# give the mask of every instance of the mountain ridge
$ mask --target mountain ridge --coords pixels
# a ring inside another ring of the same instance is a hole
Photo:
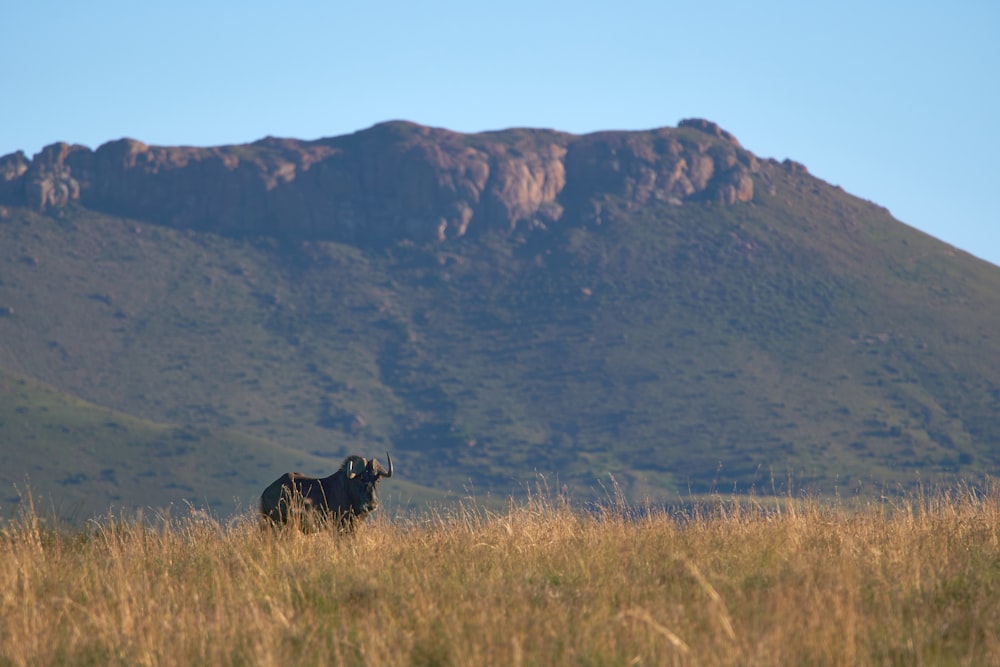
[[[61,142],[46,147],[30,161],[20,152],[0,158],[0,202],[26,205],[40,212],[76,201],[87,207],[178,227],[236,235],[268,235],[299,239],[382,242],[445,240],[484,230],[511,231],[520,225],[542,226],[559,222],[566,206],[583,206],[573,192],[623,194],[641,204],[653,197],[678,202],[688,199],[709,199],[731,204],[751,200],[757,160],[728,133],[709,121],[686,120],[676,127],[638,132],[602,132],[579,136],[552,131],[515,129],[466,135],[402,121],[385,122],[353,134],[307,142],[267,137],[251,144],[205,148],[148,146],[131,138],[108,142],[94,150]]]
[[[467,135],[400,122],[315,142],[273,139],[222,149],[154,149],[126,142],[98,152],[61,145],[29,163],[14,156],[1,159],[0,227],[0,366],[96,404],[184,433],[201,433],[193,458],[236,433],[295,452],[319,474],[325,459],[390,450],[402,476],[437,492],[517,493],[541,473],[580,498],[599,496],[610,474],[629,499],[659,501],[719,489],[782,491],[786,480],[822,494],[993,475],[1000,466],[1000,378],[992,332],[1000,328],[1000,270],[894,220],[885,209],[815,178],[799,163],[757,158],[709,121],[688,121],[677,128],[577,136],[548,130],[517,129]],[[100,185],[87,170],[113,153],[135,158],[117,186]],[[30,206],[27,187],[39,177],[67,197]],[[242,466],[230,486],[251,498],[261,480]],[[167,459],[162,480],[186,493],[185,467]],[[0,428],[8,447],[28,446],[10,422]],[[285,168],[301,150],[316,158],[302,171]],[[35,470],[60,492],[64,470]],[[97,195],[138,183],[135,195]],[[69,434],[60,445],[73,466],[74,446]],[[165,215],[137,215],[166,201]]]

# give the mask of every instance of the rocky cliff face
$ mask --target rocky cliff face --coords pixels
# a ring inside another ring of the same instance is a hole
[[[607,132],[578,136],[546,130],[512,130],[467,135],[403,122],[388,122],[350,135],[311,142],[272,138],[245,145],[206,148],[149,146],[127,138],[92,149],[63,143],[47,146],[29,162],[22,152],[0,158],[0,202],[46,210],[75,202],[93,209],[169,225],[235,235],[268,235],[289,238],[330,239],[352,242],[439,241],[483,230],[512,231],[520,226],[548,226],[563,219],[567,210],[586,211],[603,195],[618,195],[641,204],[655,198],[678,205],[698,199],[731,205],[752,200],[757,160],[728,133],[705,120],[686,120],[677,127],[638,132]]]

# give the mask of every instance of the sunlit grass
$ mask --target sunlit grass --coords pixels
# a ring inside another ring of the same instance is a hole
[[[608,664],[751,665],[826,664],[996,664],[1000,659],[1000,493],[961,490],[849,508],[802,499],[770,504],[756,498],[722,498],[689,512],[635,511],[613,503],[597,512],[583,512],[556,498],[540,497],[493,512],[468,505],[409,517],[380,517],[352,536],[263,531],[250,516],[223,523],[207,516],[102,519],[79,531],[48,528],[30,507],[0,531],[0,664],[427,665]]]

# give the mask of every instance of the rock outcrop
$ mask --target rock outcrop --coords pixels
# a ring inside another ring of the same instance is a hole
[[[0,201],[12,201],[18,198],[19,193],[23,196],[24,185],[23,178],[29,167],[30,163],[22,151],[17,152],[0,158]]]
[[[547,130],[517,129],[468,135],[404,122],[384,123],[350,135],[309,142],[269,137],[251,144],[208,148],[150,146],[127,138],[92,149],[61,143],[46,147],[29,162],[21,152],[0,158],[0,201],[46,210],[74,202],[98,210],[182,228],[192,228],[233,235],[262,235],[308,239],[334,239],[352,242],[439,241],[485,230],[511,232],[519,227],[548,227],[603,196],[618,196],[637,203],[659,200],[677,204],[699,200],[731,205],[752,200],[757,161],[733,136],[707,120],[686,120],[677,127],[638,132],[605,132],[579,136]]]
[[[75,153],[89,154],[89,150],[82,146],[59,143],[48,146],[35,156],[25,174],[24,194],[27,205],[39,210],[55,207],[60,207],[80,198],[80,186],[72,172],[70,158]]]

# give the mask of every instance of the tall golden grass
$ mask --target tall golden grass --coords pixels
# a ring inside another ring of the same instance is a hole
[[[497,512],[463,506],[422,516],[372,520],[355,535],[263,531],[249,516],[226,524],[203,516],[154,520],[107,518],[81,530],[47,528],[31,508],[0,530],[0,665],[573,665],[881,665],[1000,664],[1000,492],[965,489],[850,508],[814,501],[790,500],[764,508],[762,500],[724,498],[701,511],[682,515],[658,511],[629,513],[614,505],[601,512],[582,512],[557,499],[532,499]]]

